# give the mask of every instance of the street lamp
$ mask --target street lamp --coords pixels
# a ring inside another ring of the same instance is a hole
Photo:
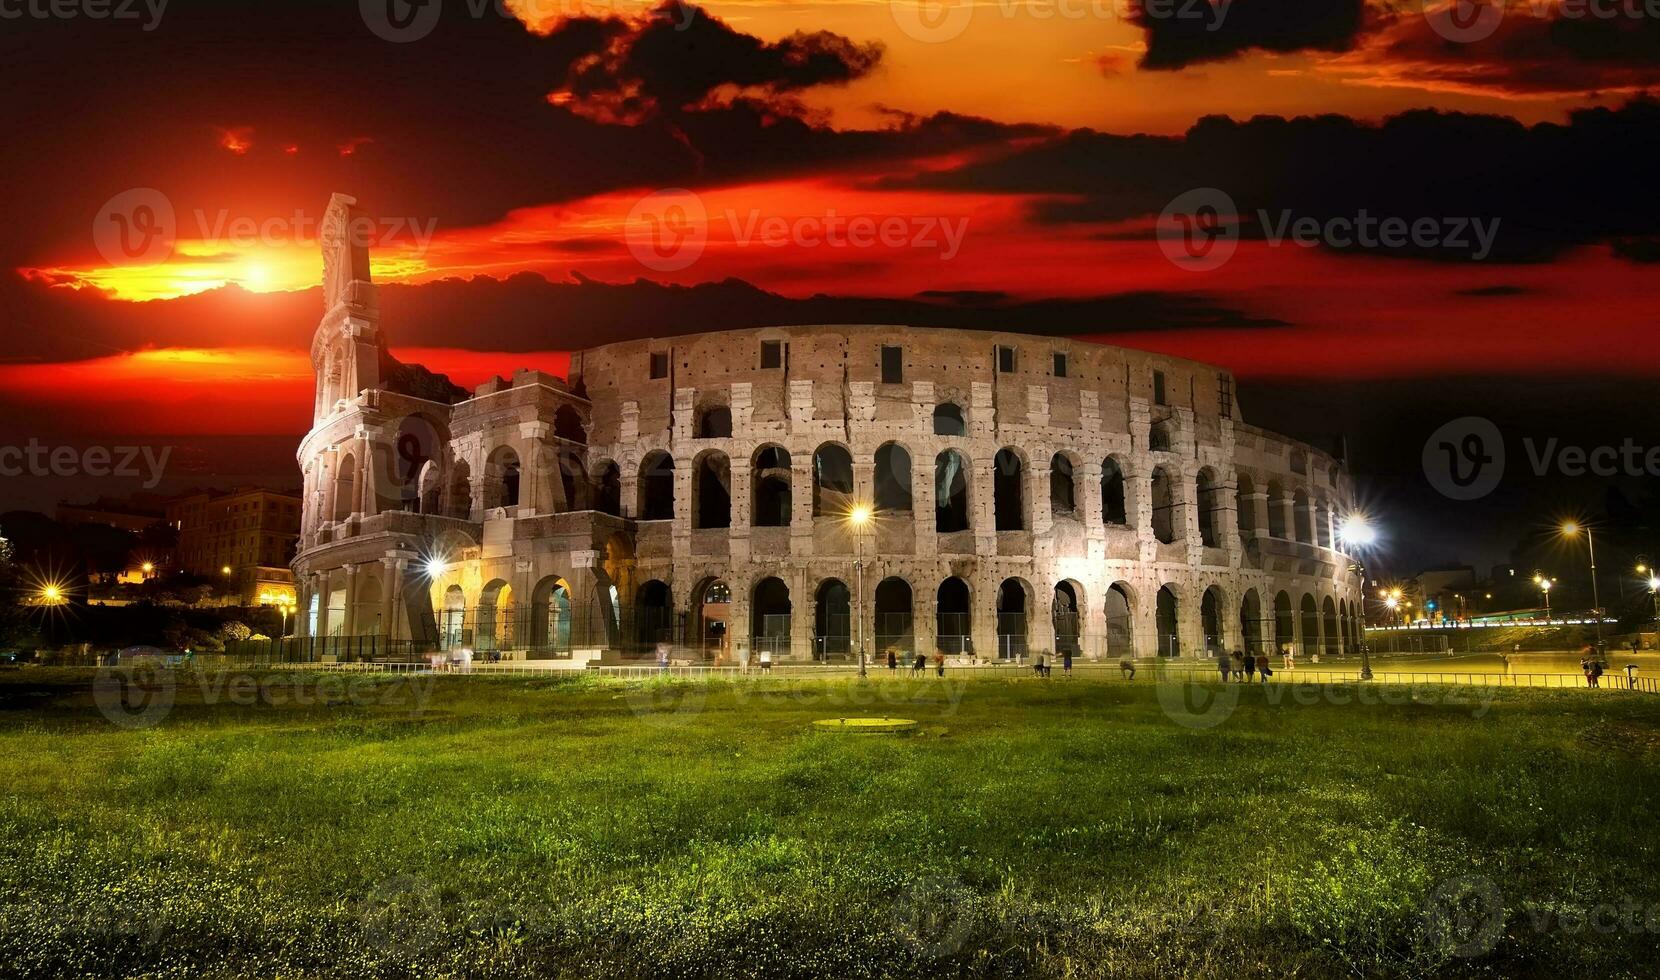
[[[1576,537],[1580,530],[1584,530],[1588,548],[1595,620],[1596,651],[1599,658],[1603,655],[1603,643],[1601,631],[1602,615],[1598,590],[1594,549],[1594,537],[1591,528],[1570,520],[1563,523],[1560,528],[1562,535],[1566,537]]]
[[[1540,575],[1535,575],[1534,580],[1536,584],[1540,589],[1543,595],[1546,617],[1546,625],[1549,625],[1551,618],[1550,591],[1555,583],[1547,577]]]
[[[867,676],[865,641],[863,629],[864,621],[864,597],[863,576],[864,566],[862,549],[864,532],[871,521],[873,515],[872,508],[866,504],[857,504],[849,511],[848,520],[853,530],[856,544],[855,579],[856,597],[856,631],[859,662],[859,675],[862,679]]]

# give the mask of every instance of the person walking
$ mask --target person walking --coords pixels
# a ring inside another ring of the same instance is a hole
[[[1586,680],[1587,687],[1594,686],[1590,661],[1587,657],[1582,655],[1580,662],[1580,668]]]
[[[1071,649],[1067,648],[1062,652],[1063,675],[1070,676],[1073,665],[1073,655]]]
[[[1219,654],[1217,660],[1217,666],[1221,676],[1221,679],[1224,683],[1228,681],[1231,671],[1231,660],[1230,655],[1224,652]],[[1236,650],[1232,655],[1233,658],[1238,658],[1242,655]]]
[[[940,679],[945,676],[946,656],[943,651],[937,650],[935,654],[935,663],[937,675]]]
[[[760,666],[764,675],[769,675],[772,667],[772,651],[769,649],[763,649],[760,653]]]
[[[1265,655],[1259,657],[1257,665],[1261,683],[1267,684],[1273,672],[1270,666],[1268,657]]]
[[[1257,657],[1251,653],[1247,652],[1244,657],[1244,678],[1247,683],[1254,681],[1255,672],[1257,665]]]
[[[1040,652],[1034,655],[1032,664],[1035,676],[1042,677],[1045,675],[1044,653]]]
[[[1136,671],[1136,667],[1133,661],[1124,658],[1120,663],[1121,672],[1126,680],[1133,681]]]
[[[1604,672],[1604,666],[1600,659],[1592,660],[1590,678],[1592,687],[1600,688],[1600,678]]]
[[[896,671],[898,663],[896,649],[890,646],[886,652],[887,667],[890,673]]]
[[[926,666],[926,655],[920,650],[916,652],[911,671],[911,676],[914,677],[925,670]]]
[[[1243,680],[1244,662],[1244,654],[1236,649],[1233,654],[1231,660],[1231,673],[1234,680]]]

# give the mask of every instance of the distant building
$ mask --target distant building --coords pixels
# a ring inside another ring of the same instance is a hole
[[[86,504],[58,503],[54,517],[59,523],[65,525],[91,524],[104,525],[136,533],[141,532],[166,518],[167,498],[152,494],[137,494],[124,499],[100,497]]]
[[[293,601],[295,593],[289,564],[293,559],[299,536],[301,500],[297,494],[254,488],[242,488],[230,492],[206,491],[173,499],[166,508],[166,519],[178,530],[178,567],[195,575],[229,578],[237,587],[243,604],[273,604]]]

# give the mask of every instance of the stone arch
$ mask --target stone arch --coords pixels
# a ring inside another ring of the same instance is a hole
[[[997,452],[994,458],[994,525],[997,531],[1014,531],[1029,530],[1030,524],[1027,515],[1025,482],[1026,460],[1023,453],[1012,447],[1004,447]]]
[[[938,436],[959,437],[967,437],[967,426],[965,413],[961,406],[951,401],[945,401],[936,405],[933,411],[933,433]]]
[[[675,485],[674,462],[669,453],[659,450],[648,453],[641,464],[637,488],[638,502],[636,513],[639,520],[672,520],[675,516]]]
[[[1325,596],[1322,603],[1322,610],[1324,651],[1327,655],[1336,656],[1342,653],[1343,649],[1342,638],[1336,606],[1332,596]]]
[[[1292,493],[1292,516],[1295,527],[1295,540],[1304,543],[1314,544],[1314,540],[1308,494],[1305,490],[1299,487]]]
[[[793,511],[791,458],[787,450],[775,443],[758,448],[752,458],[751,471],[752,496],[751,527],[786,527],[791,524]]]
[[[1167,583],[1159,588],[1155,601],[1155,627],[1157,639],[1156,653],[1160,656],[1175,657],[1181,654],[1180,631],[1180,603],[1175,584]]]
[[[443,649],[448,650],[464,645],[467,641],[467,614],[465,593],[459,583],[448,587],[443,594],[440,624],[440,643]]]
[[[732,598],[730,586],[718,576],[707,576],[697,583],[692,592],[691,619],[688,640],[698,648],[705,659],[727,663],[732,662],[732,645],[733,639],[731,618]]]
[[[1300,624],[1302,633],[1301,654],[1310,655],[1319,652],[1319,616],[1315,600],[1311,594],[1305,593],[1300,601]]]
[[[518,454],[512,447],[503,445],[492,451],[487,458],[484,509],[488,511],[499,508],[509,508],[518,506],[520,499],[522,465]]]
[[[903,654],[914,650],[914,598],[911,583],[900,576],[887,576],[877,585],[874,596],[874,608],[875,618],[874,635],[877,652],[882,655],[891,646]]]
[[[1264,620],[1260,596],[1256,588],[1246,590],[1240,606],[1240,630],[1241,644],[1246,652],[1258,653],[1263,651]]]
[[[449,516],[463,520],[471,519],[473,510],[472,488],[469,464],[464,460],[456,460],[452,465],[448,485],[448,506]]]
[[[332,520],[338,523],[348,520],[358,509],[357,502],[359,498],[360,475],[357,457],[354,453],[345,452],[339,455],[334,483]]]
[[[942,581],[936,592],[936,643],[939,649],[947,653],[971,653],[973,649],[972,636],[973,615],[972,610],[972,591],[968,582],[960,576],[951,576]]]
[[[1083,586],[1076,579],[1062,579],[1055,584],[1051,604],[1051,618],[1053,626],[1055,652],[1059,654],[1069,651],[1075,656],[1082,654],[1082,635],[1086,612]]]
[[[1133,590],[1127,583],[1120,581],[1112,584],[1105,593],[1103,600],[1103,610],[1108,654],[1122,659],[1133,658],[1135,654],[1134,642],[1135,638],[1134,621],[1135,599]]]
[[[1172,451],[1173,443],[1173,435],[1171,423],[1167,420],[1152,423],[1149,428],[1148,450],[1152,452],[1167,452]]]
[[[703,407],[697,413],[695,419],[695,437],[704,439],[731,438],[733,429],[731,409],[722,403]]]
[[[1052,519],[1074,518],[1078,516],[1078,498],[1075,474],[1075,460],[1066,453],[1058,452],[1051,457],[1049,477],[1049,493]]]
[[[1151,507],[1152,529],[1156,540],[1162,543],[1172,543],[1177,540],[1179,500],[1177,496],[1175,480],[1169,467],[1161,465],[1154,468],[1151,481]]]
[[[443,516],[445,512],[443,502],[444,492],[444,475],[442,466],[438,460],[428,460],[424,465],[418,478],[418,499],[417,508],[418,512],[427,515]]]
[[[1324,549],[1332,547],[1330,513],[1325,498],[1321,496],[1315,498],[1313,504],[1313,527],[1314,533],[1313,542]]]
[[[722,452],[711,450],[700,454],[693,460],[692,505],[693,529],[723,529],[731,526],[731,481],[730,466],[727,456]]]
[[[1030,650],[1030,622],[1034,599],[1032,588],[1026,580],[1018,577],[1011,577],[1003,580],[999,585],[996,597],[996,620],[997,656],[1004,659],[1023,658]]]
[[[528,647],[538,651],[552,653],[570,651],[573,615],[570,586],[568,580],[559,574],[544,576],[532,587]]]
[[[361,566],[355,581],[355,591],[351,598],[353,633],[359,636],[385,635],[390,624],[381,622],[382,616],[383,590],[382,577],[379,562]]]
[[[474,648],[480,651],[493,652],[511,649],[514,641],[513,626],[514,607],[512,589],[506,581],[498,578],[487,583],[481,592],[475,618]]]
[[[815,591],[814,640],[814,655],[826,660],[833,656],[843,656],[852,652],[852,596],[847,584],[838,578],[831,577],[821,581]]]
[[[1248,538],[1254,535],[1256,528],[1256,516],[1253,498],[1255,492],[1254,483],[1248,474],[1238,473],[1236,480],[1235,506],[1238,529],[1242,537]]]
[[[585,446],[588,441],[587,426],[582,416],[575,407],[567,404],[559,407],[555,412],[553,427],[553,433],[556,438]]]
[[[1222,545],[1222,519],[1223,493],[1216,470],[1206,466],[1198,474],[1195,483],[1197,495],[1197,514],[1201,544],[1205,547],[1216,548]]]
[[[756,657],[764,651],[769,651],[775,661],[790,653],[792,607],[789,587],[782,579],[775,576],[766,576],[755,582],[751,594],[751,648]]]
[[[854,475],[851,452],[843,445],[836,442],[825,442],[816,449],[813,456],[812,507],[813,516],[843,516],[850,512],[854,495]]]
[[[1282,484],[1276,480],[1271,480],[1268,485],[1267,493],[1268,511],[1268,533],[1271,538],[1288,539],[1286,517],[1287,498]]]
[[[1210,655],[1226,655],[1225,612],[1228,607],[1226,596],[1222,588],[1214,584],[1205,589],[1201,597],[1201,629],[1204,651]]]
[[[636,587],[634,603],[634,630],[636,642],[643,648],[651,647],[660,642],[673,642],[675,638],[675,618],[671,587],[660,579],[651,579]]]
[[[1103,461],[1101,482],[1102,514],[1104,523],[1111,525],[1124,525],[1128,523],[1127,472],[1119,458],[1115,456],[1109,456]]]
[[[1274,634],[1275,652],[1283,652],[1287,646],[1293,646],[1295,642],[1295,616],[1292,602],[1288,593],[1282,590],[1276,594],[1274,602]]]
[[[386,476],[380,496],[387,497],[386,506],[400,510],[422,512],[429,468],[444,454],[448,440],[447,431],[435,420],[417,411],[401,418],[387,458]]]
[[[904,446],[896,442],[888,442],[877,448],[874,459],[874,508],[879,512],[910,512],[913,508],[911,455]]]
[[[937,533],[950,533],[969,530],[970,524],[970,488],[967,462],[959,452],[948,449],[937,454],[935,465],[935,478],[936,502],[935,524]]]
[[[620,468],[613,460],[605,459],[594,469],[592,480],[593,489],[592,494],[593,508],[596,512],[621,517],[621,497],[622,493]]]

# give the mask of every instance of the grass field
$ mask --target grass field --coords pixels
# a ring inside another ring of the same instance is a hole
[[[0,676],[0,976],[525,977],[1299,976],[1394,975],[1652,976],[1660,940],[1660,698],[1630,693],[1528,690],[1236,687],[1231,693],[1113,680],[969,680],[614,682],[591,677],[521,678],[162,675],[149,704],[173,703],[135,729],[109,722],[140,700],[113,701],[83,673],[27,670]],[[910,737],[813,733],[810,721],[845,715],[897,715],[922,723]]]

